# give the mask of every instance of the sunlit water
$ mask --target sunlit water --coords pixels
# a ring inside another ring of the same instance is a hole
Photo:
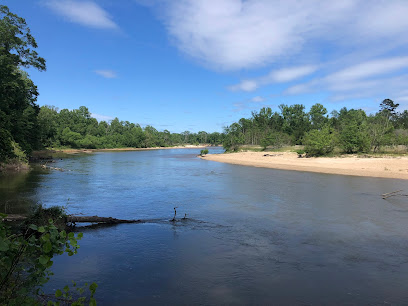
[[[78,254],[72,257],[62,256],[55,259],[53,279],[47,287],[48,291],[62,287],[74,280],[78,282],[95,282],[99,285],[96,298],[101,305],[164,304],[289,304],[293,305],[322,304],[408,304],[408,199],[403,197],[392,197],[384,201],[380,194],[400,189],[407,190],[407,182],[401,180],[355,177],[256,168],[225,164],[202,160],[196,157],[198,149],[98,153],[76,156],[57,161],[53,166],[64,168],[65,172],[37,170],[25,175],[0,177],[0,209],[7,212],[23,212],[29,203],[40,202],[46,205],[65,205],[69,213],[132,219],[151,219],[147,224],[128,224],[85,230]],[[187,220],[171,224],[175,205],[179,220],[187,213]]]

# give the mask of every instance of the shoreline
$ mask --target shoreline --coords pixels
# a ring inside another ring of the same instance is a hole
[[[374,157],[368,158],[355,156],[335,157],[320,157],[298,158],[297,153],[289,152],[270,152],[267,154],[264,152],[237,152],[239,153],[215,154],[209,154],[201,158],[207,160],[245,166],[268,168],[282,170],[299,171],[329,174],[358,176],[369,177],[388,178],[408,180],[408,156],[388,157]]]
[[[155,150],[178,149],[201,149],[205,148],[212,147],[211,145],[187,145],[185,146],[162,147],[139,148],[124,148],[90,149],[53,149],[37,151],[33,151],[33,156],[37,155],[48,154],[62,153],[69,154],[88,153],[88,154],[96,152],[110,152],[133,151],[140,151]],[[213,146],[216,147],[218,146]]]

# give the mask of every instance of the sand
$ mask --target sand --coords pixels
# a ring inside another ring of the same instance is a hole
[[[129,147],[125,148],[101,149],[58,149],[53,152],[59,152],[68,154],[89,153],[97,152],[122,151],[139,151],[154,150],[175,149],[200,149],[207,148],[210,146],[200,145],[187,145],[183,146],[163,147],[138,148],[133,148]],[[36,151],[39,152],[48,152],[46,151]]]
[[[345,175],[387,178],[391,178],[408,180],[408,156],[388,157],[364,157],[354,156],[334,157],[304,158],[298,158],[297,153],[287,152],[238,152],[240,153],[217,154],[209,154],[202,158],[213,161],[242,165],[287,170],[314,172],[321,173]],[[263,156],[268,153],[270,156]]]

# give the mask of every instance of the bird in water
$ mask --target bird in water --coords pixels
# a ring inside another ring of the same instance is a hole
[[[172,220],[171,219],[172,222],[176,221],[176,217],[177,211],[175,210],[179,207],[174,207],[174,216]]]

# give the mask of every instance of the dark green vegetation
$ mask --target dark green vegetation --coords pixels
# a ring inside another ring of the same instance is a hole
[[[38,95],[37,88],[28,76],[29,75],[20,68],[27,68],[32,67],[42,71],[46,69],[44,60],[32,49],[37,47],[35,39],[31,36],[30,31],[26,24],[25,20],[10,12],[7,7],[0,5],[0,12],[0,112],[0,162],[14,158],[19,158],[24,160],[24,152],[30,153],[34,149],[39,148],[41,144],[37,132],[39,127],[37,117],[39,112],[39,108],[35,103]]]
[[[187,131],[180,133],[171,133],[167,130],[158,131],[152,126],[141,127],[140,125],[121,121],[117,118],[108,123],[104,121],[98,122],[84,106],[71,111],[67,109],[59,111],[54,107],[40,107],[35,103],[39,94],[33,82],[22,68],[34,68],[42,71],[46,70],[45,60],[39,56],[35,50],[37,45],[24,19],[10,12],[6,6],[0,5],[0,144],[0,163],[26,162],[32,151],[51,146],[58,147],[87,148],[91,149],[133,147],[141,148],[152,147],[162,147],[178,145],[203,143],[210,144],[220,144],[223,140],[223,134],[203,132],[191,133]]]
[[[207,149],[202,149],[200,152],[200,156],[203,156],[209,153],[209,150]]]
[[[260,145],[265,149],[269,147],[278,148],[283,146],[299,144],[304,146],[304,150],[310,156],[319,156],[331,154],[337,147],[342,153],[378,152],[385,147],[402,145],[408,147],[408,110],[398,113],[396,108],[400,105],[386,98],[380,105],[380,110],[375,114],[367,115],[364,110],[343,108],[328,115],[325,107],[320,104],[314,104],[308,112],[305,111],[305,106],[300,104],[289,106],[283,104],[279,106],[280,112],[274,112],[269,108],[263,108],[258,112],[252,112],[252,117],[248,119],[243,118],[229,126],[225,128],[225,138],[222,146],[228,151],[236,151],[243,145]]]
[[[53,264],[52,258],[65,252],[70,256],[75,255],[79,246],[76,241],[82,238],[82,233],[75,234],[65,230],[66,224],[64,210],[58,207],[44,208],[39,206],[21,225],[7,226],[3,219],[7,215],[0,214],[0,305],[40,305],[47,301],[49,305],[58,305],[59,301],[63,300],[76,305],[82,305],[88,298],[91,305],[95,305],[94,295],[97,285],[86,286],[90,291],[90,297],[80,296],[85,293],[84,288],[78,288],[79,298],[73,298],[69,287],[56,291],[55,297],[44,296],[40,287],[47,282],[52,274],[50,268]],[[76,289],[76,283],[72,286]]]
[[[92,118],[88,108],[82,106],[78,109],[72,110],[65,109],[58,111],[55,107],[43,106],[39,112],[38,118],[40,130],[40,143],[47,147],[65,147],[95,149],[110,148],[119,148],[132,147],[137,148],[160,147],[166,147],[178,145],[193,144],[221,144],[223,140],[223,134],[215,132],[209,133],[202,131],[195,133],[191,133],[188,131],[181,133],[171,133],[168,130],[160,131],[149,125],[143,128],[139,125],[125,121],[120,121],[117,117],[109,122],[103,121],[99,122],[94,118]]]

